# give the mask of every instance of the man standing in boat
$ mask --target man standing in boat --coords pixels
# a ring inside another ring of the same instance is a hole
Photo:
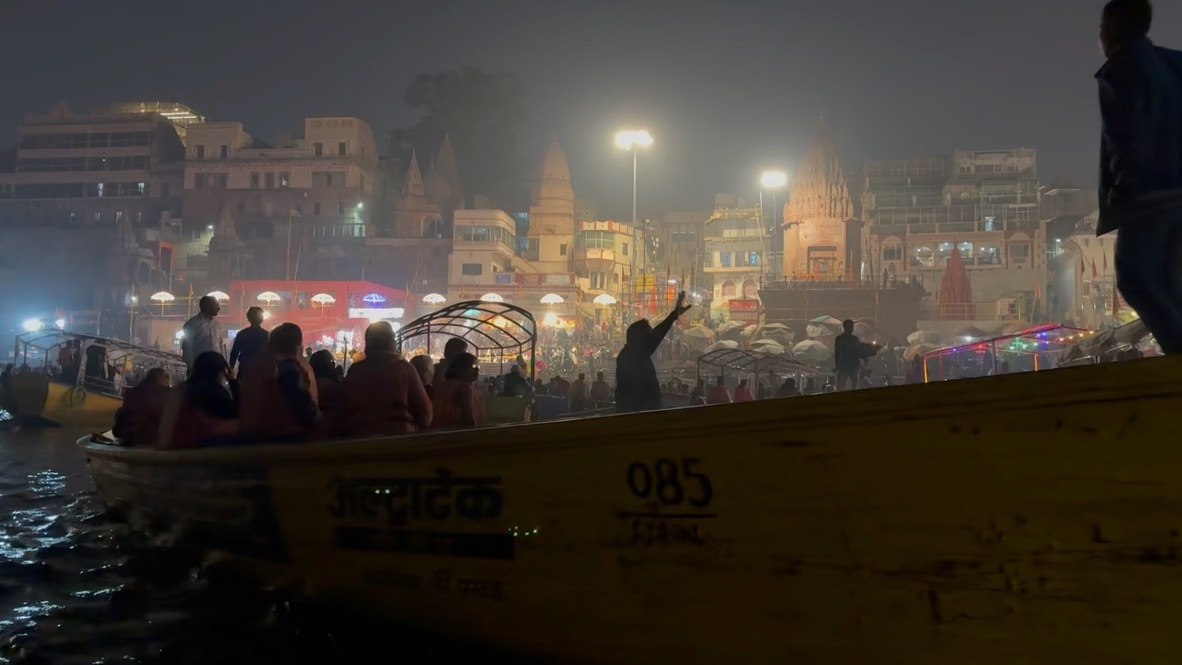
[[[1182,353],[1182,279],[1178,276],[1177,261],[1182,249],[1182,90],[1182,52],[1156,46],[1147,38],[1153,18],[1150,0],[1112,0],[1104,6],[1100,31],[1101,48],[1107,61],[1095,75],[1098,83],[1102,121],[1099,236],[1119,229],[1114,255],[1118,289],[1131,307],[1137,311],[1166,354]]]
[[[201,298],[199,302],[199,313],[187,321],[183,326],[182,355],[184,361],[191,372],[196,358],[206,351],[215,351],[225,356],[225,346],[220,323],[215,320],[220,310],[220,306],[214,297],[207,295]]]
[[[836,390],[858,389],[862,386],[863,365],[864,361],[874,356],[881,347],[876,344],[868,344],[861,342],[854,332],[855,322],[849,319],[842,322],[843,332],[834,339],[834,351],[836,386]]]
[[[646,318],[629,325],[626,335],[626,344],[616,358],[616,410],[621,413],[662,409],[661,390],[652,356],[679,317],[692,306],[685,303],[685,291],[679,294],[674,310],[654,329]]]

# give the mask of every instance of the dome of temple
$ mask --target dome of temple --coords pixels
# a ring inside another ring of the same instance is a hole
[[[569,166],[555,131],[551,139],[540,166],[538,177],[533,194],[533,205],[541,205],[543,201],[552,200],[568,203],[573,207],[574,197]]]
[[[829,138],[823,118],[808,152],[799,165],[792,179],[788,202],[784,208],[784,221],[800,221],[812,219],[852,219],[857,215],[838,150]]]

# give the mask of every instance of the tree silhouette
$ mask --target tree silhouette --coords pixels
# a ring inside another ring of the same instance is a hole
[[[515,74],[503,72],[489,72],[477,67],[465,67],[460,69],[418,76],[408,87],[403,98],[408,107],[422,113],[420,119],[411,127],[393,130],[391,138],[390,152],[400,171],[406,168],[412,151],[416,151],[424,168],[428,168],[428,157],[436,153],[445,134],[449,134],[469,204],[473,194],[484,194],[497,198],[509,193],[505,190],[518,181],[519,171],[515,153],[518,128],[524,117],[524,86]]]

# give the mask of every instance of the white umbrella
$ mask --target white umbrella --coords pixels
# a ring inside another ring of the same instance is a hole
[[[557,294],[551,293],[543,296],[540,300],[541,304],[548,305],[555,305],[564,303],[564,298]]]
[[[922,330],[911,333],[907,338],[908,344],[912,346],[919,344],[940,344],[943,340],[943,336],[936,332],[928,330]]]
[[[336,302],[335,297],[327,293],[317,293],[310,298],[311,302],[323,305],[333,304]]]
[[[220,302],[225,302],[230,300],[230,295],[224,292],[215,290],[210,292],[205,295],[212,297],[216,300]]]
[[[762,338],[752,342],[752,346],[767,345],[778,345],[782,346],[781,342],[774,339],[768,338]]]
[[[916,357],[935,350],[939,348],[936,344],[928,343],[922,343],[913,345],[906,349],[903,355],[904,360],[911,361]]]
[[[754,351],[776,355],[781,355],[786,352],[786,348],[778,343],[765,343],[753,346]]]
[[[715,336],[712,330],[701,325],[695,325],[684,330],[681,334],[687,337],[692,337],[700,339],[713,339]]]
[[[703,353],[709,353],[716,350],[723,349],[738,349],[738,342],[728,340],[724,340],[707,346],[703,351]]]
[[[422,297],[422,302],[426,304],[435,305],[443,304],[447,300],[443,295],[436,293],[430,293]]]
[[[734,330],[742,328],[746,325],[743,321],[728,321],[720,325],[717,330],[719,334],[724,334]]]
[[[832,357],[832,352],[827,346],[820,342],[815,340],[805,340],[796,345],[791,352],[799,359],[818,363],[824,362]]]
[[[766,324],[762,327],[764,331],[786,331],[791,332],[791,328],[785,324],[779,323],[772,323],[770,324]]]
[[[278,294],[272,291],[266,291],[261,293],[257,296],[257,300],[269,304],[278,302],[282,300],[282,297]]]

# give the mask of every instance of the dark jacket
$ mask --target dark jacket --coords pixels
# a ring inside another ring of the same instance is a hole
[[[619,413],[662,409],[661,390],[654,364],[651,357],[658,348],[678,317],[678,313],[675,309],[669,316],[654,328],[649,328],[646,320],[634,323],[628,328],[626,343],[616,358],[616,408]]]
[[[1167,199],[1179,198],[1170,193],[1182,189],[1182,52],[1156,46],[1148,39],[1140,39],[1114,54],[1095,75],[1098,83],[1102,121],[1098,235],[1106,234],[1136,220],[1160,205],[1162,194]],[[1177,202],[1167,202],[1168,206],[1175,207]]]

